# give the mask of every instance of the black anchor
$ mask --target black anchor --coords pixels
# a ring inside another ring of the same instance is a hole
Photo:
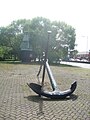
[[[32,90],[40,96],[44,96],[49,98],[54,99],[66,98],[66,97],[71,95],[75,90],[77,86],[77,81],[74,81],[71,85],[71,87],[67,90],[63,91],[59,90],[58,86],[54,78],[51,70],[47,59],[48,51],[49,37],[51,33],[51,31],[48,31],[48,38],[46,47],[44,59],[43,64],[42,64],[38,73],[37,75],[38,77],[42,68],[43,65],[43,70],[42,81],[41,85],[34,83],[27,84],[29,83],[26,84],[32,89]],[[50,81],[53,91],[51,92],[43,90],[44,82],[45,72],[45,70],[46,68]]]

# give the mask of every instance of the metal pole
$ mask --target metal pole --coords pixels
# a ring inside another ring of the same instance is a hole
[[[44,84],[45,73],[46,63],[48,55],[48,48],[49,42],[51,31],[48,31],[48,39],[46,45],[45,53],[44,64],[43,69],[42,82],[42,87]]]

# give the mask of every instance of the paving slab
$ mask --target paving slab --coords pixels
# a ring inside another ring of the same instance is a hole
[[[51,66],[52,71],[57,83],[62,91],[69,88],[71,84],[74,80],[77,80],[78,85],[76,90],[72,96],[65,99],[61,99],[55,100],[49,99],[44,97],[40,97],[33,92],[27,85],[27,83],[29,83],[33,82],[38,83],[38,81],[36,75],[39,69],[39,66],[37,65],[21,64],[1,64],[0,62],[0,120],[90,120],[90,69],[77,68],[73,67],[67,67],[55,66]],[[45,77],[45,89],[50,90],[51,90],[50,85],[49,79],[47,75]],[[40,80],[42,76],[42,72],[40,75]]]

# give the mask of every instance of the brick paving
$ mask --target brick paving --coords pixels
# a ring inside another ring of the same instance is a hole
[[[37,81],[36,75],[38,71],[39,67],[38,65],[34,65],[16,64],[0,64],[0,120],[90,120],[90,70],[78,68],[76,68],[70,67],[72,68],[66,67],[58,67],[52,66],[51,68],[55,77],[56,80],[59,86],[62,90],[67,89],[69,88],[71,83],[75,80],[77,80],[78,84],[77,88],[73,95],[69,98],[62,100],[53,100],[43,97],[38,97],[27,85],[27,83],[33,82],[37,83],[38,79]],[[46,74],[45,81],[46,89],[50,90],[51,88],[48,87],[50,86],[49,84],[47,75]]]

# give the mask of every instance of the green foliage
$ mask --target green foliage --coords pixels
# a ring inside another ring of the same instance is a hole
[[[9,53],[11,52],[12,48],[5,46],[0,46],[0,58],[2,58],[4,60],[6,56],[9,57]]]
[[[40,58],[41,58],[42,54],[45,50],[46,43],[48,38],[48,34],[47,31],[52,31],[52,34],[50,35],[49,48],[49,58],[51,62],[57,60],[61,58],[63,59],[68,53],[68,49],[65,47],[63,46],[67,45],[70,50],[73,50],[75,46],[75,38],[76,34],[75,33],[75,29],[71,26],[66,24],[66,23],[58,21],[59,22],[55,21],[52,22],[48,19],[40,17],[36,17],[31,20],[21,19],[22,20],[13,21],[9,26],[5,27],[1,27],[0,30],[0,56],[2,56],[2,58],[5,54],[9,54],[11,53],[19,58],[20,54],[20,45],[22,41],[24,33],[25,32],[27,31],[29,35],[30,39],[30,43],[32,46],[32,50],[34,51],[36,59],[37,57]]]

